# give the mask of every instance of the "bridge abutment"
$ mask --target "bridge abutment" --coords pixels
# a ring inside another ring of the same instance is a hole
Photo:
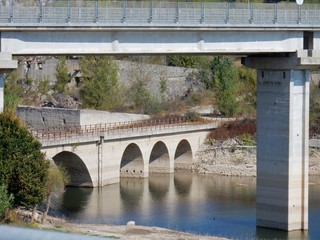
[[[287,57],[271,58],[266,57],[262,58],[250,58],[246,60],[247,66],[257,68],[257,183],[256,210],[257,226],[287,230],[287,231],[308,229],[308,169],[309,113],[309,72],[299,65],[300,59]]]

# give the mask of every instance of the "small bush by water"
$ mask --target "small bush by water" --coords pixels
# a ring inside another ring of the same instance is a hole
[[[233,138],[238,138],[238,137],[244,141],[245,142],[250,142],[250,146],[254,141],[253,140],[256,133],[256,120],[254,119],[246,119],[242,120],[239,120],[226,123],[213,130],[208,136],[208,139],[212,139],[222,141]]]

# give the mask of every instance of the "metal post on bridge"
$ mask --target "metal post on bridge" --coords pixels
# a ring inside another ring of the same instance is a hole
[[[298,6],[298,18],[297,23],[300,24],[301,24],[301,5],[303,4],[303,0],[296,0],[296,2]]]
[[[177,2],[176,5],[176,14],[175,23],[179,23],[179,2]]]
[[[230,9],[230,2],[227,2],[226,4],[226,8],[225,12],[226,12],[225,22],[226,24],[229,23]]]
[[[8,18],[9,23],[12,23],[13,21],[13,16],[14,8],[14,4],[13,0],[10,0],[10,4],[9,15],[9,20]]]
[[[95,5],[95,18],[94,22],[97,23],[99,22],[99,4],[98,0],[96,0]]]
[[[205,17],[205,13],[204,6],[205,8],[204,3],[203,1],[201,4],[201,16],[200,23],[204,23],[205,19],[204,21]]]
[[[153,19],[153,1],[151,1],[150,4],[150,9],[148,22],[151,23],[152,23]]]
[[[38,23],[41,23],[42,22],[43,14],[43,4],[41,0],[39,2],[39,12]]]
[[[278,14],[277,16],[278,10],[277,9],[278,7],[277,3],[274,3],[274,24],[278,23],[277,22]]]
[[[66,19],[67,23],[69,23],[71,22],[71,5],[70,0],[68,0],[67,7],[67,21]]]
[[[126,22],[126,0],[122,0],[122,18],[121,22],[124,23]]]
[[[253,23],[254,15],[253,8],[253,4],[254,3],[250,2],[248,8],[249,6],[249,17],[250,15],[249,23],[252,24]]]

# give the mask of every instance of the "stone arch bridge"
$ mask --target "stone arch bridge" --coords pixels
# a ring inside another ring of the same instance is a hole
[[[147,124],[133,123],[115,126],[98,125],[82,127],[74,131],[34,132],[35,136],[42,142],[42,151],[46,154],[47,158],[52,160],[55,164],[63,166],[70,176],[70,186],[77,186],[96,187],[119,182],[121,177],[145,178],[154,173],[173,173],[175,169],[184,169],[190,166],[193,162],[195,153],[203,142],[208,134],[212,129],[217,127],[220,121],[202,122],[176,122],[164,120],[155,124]]]

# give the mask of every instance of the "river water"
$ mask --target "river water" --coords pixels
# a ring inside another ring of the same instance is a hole
[[[96,188],[67,188],[64,193],[57,194],[55,198],[55,210],[64,214],[67,219],[81,223],[100,223],[122,225],[132,220],[141,225],[162,227],[206,235],[220,236],[237,239],[263,239],[267,238],[288,239],[320,239],[320,177],[310,177],[309,192],[309,232],[294,231],[290,233],[255,227],[255,203],[256,179],[245,177],[229,177],[208,175],[186,172],[177,172],[173,174],[159,174],[152,175],[147,179],[121,179],[120,183],[106,186],[100,189]]]

